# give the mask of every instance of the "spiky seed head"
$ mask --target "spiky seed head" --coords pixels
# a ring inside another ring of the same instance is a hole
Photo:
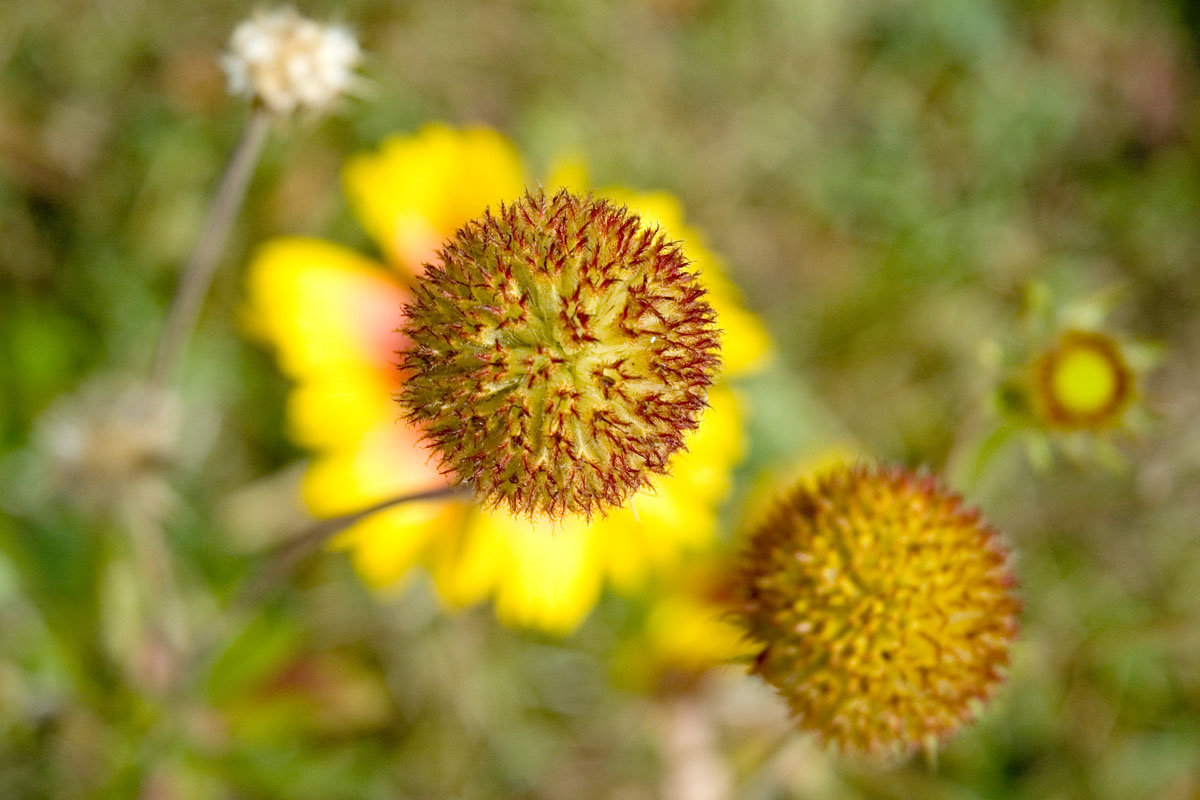
[[[949,735],[974,714],[973,706],[988,697],[1001,680],[1018,627],[1019,601],[1014,597],[1009,555],[995,531],[932,477],[915,475],[900,468],[842,466],[793,488],[749,538],[740,562],[740,620],[751,639],[762,646],[752,669],[785,697],[799,725],[847,754],[881,758],[899,756]]]
[[[629,211],[601,199],[561,192],[530,194],[466,224],[439,252],[439,263],[427,266],[406,309],[403,330],[410,343],[399,355],[405,382],[399,399],[410,422],[421,425],[444,470],[455,482],[470,482],[481,502],[529,515],[592,514],[623,503],[655,474],[665,474],[671,455],[684,446],[684,435],[697,425],[719,365],[719,337],[714,314],[679,245]]]
[[[1034,361],[1031,378],[1033,406],[1038,418],[1047,428],[1062,430],[1096,430],[1120,426],[1123,412],[1133,400],[1135,386],[1134,373],[1127,363],[1119,344],[1109,336],[1096,331],[1066,330]]]

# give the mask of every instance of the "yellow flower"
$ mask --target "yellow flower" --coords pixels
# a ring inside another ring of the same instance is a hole
[[[1057,451],[1080,464],[1095,463],[1119,470],[1126,464],[1116,442],[1144,431],[1153,419],[1142,399],[1145,375],[1160,361],[1159,347],[1121,334],[1105,321],[1120,293],[1111,287],[1072,301],[1055,296],[1046,285],[1034,284],[1027,288],[1027,329],[980,349],[984,361],[995,373],[996,390],[994,406],[998,424],[985,455],[995,450],[995,444],[1016,433],[1022,437],[1031,463],[1040,470],[1050,466]]]
[[[344,176],[350,201],[384,255],[384,264],[332,243],[302,239],[277,239],[261,247],[250,264],[246,327],[275,347],[281,369],[296,382],[288,404],[289,436],[316,453],[305,479],[305,498],[315,515],[336,515],[398,494],[443,484],[414,430],[397,419],[395,352],[402,349],[400,307],[409,295],[405,283],[457,228],[489,207],[518,197],[525,191],[525,170],[514,148],[499,133],[483,128],[460,130],[432,124],[413,135],[390,138],[378,151],[351,159]],[[683,242],[724,330],[724,374],[709,392],[709,408],[665,475],[621,508],[590,522],[574,516],[557,522],[514,520],[507,511],[491,512],[457,502],[422,502],[398,506],[347,529],[338,539],[367,583],[380,588],[395,585],[419,565],[428,569],[443,600],[455,608],[493,599],[497,616],[506,623],[570,632],[590,611],[606,584],[629,593],[717,537],[717,508],[730,489],[730,470],[743,454],[742,403],[728,380],[757,369],[768,355],[769,341],[759,322],[742,305],[734,287],[722,277],[719,261],[684,222],[677,202],[666,195],[602,191]]]
[[[674,691],[690,689],[705,672],[719,666],[751,659],[761,648],[747,638],[735,619],[737,607],[737,553],[726,543],[719,543],[692,558],[661,581],[656,581],[644,597],[645,615],[636,631],[621,640],[614,660],[616,676],[624,685],[644,690]],[[789,485],[817,486],[819,481],[856,461],[862,450],[845,439],[813,442],[804,447],[794,465],[784,473]],[[764,512],[773,505],[777,494],[764,485],[762,493],[754,491],[745,506],[752,510],[744,516],[756,517],[755,508]]]

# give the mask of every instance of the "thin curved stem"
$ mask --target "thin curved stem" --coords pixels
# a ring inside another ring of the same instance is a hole
[[[316,522],[295,535],[274,546],[266,555],[266,562],[260,571],[250,579],[235,599],[235,604],[242,606],[251,606],[259,601],[300,563],[315,552],[336,534],[367,517],[396,506],[412,502],[466,497],[470,490],[467,486],[445,486],[414,493],[397,495],[357,511]]]
[[[151,384],[162,386],[168,383],[194,329],[204,300],[211,284],[234,221],[244,201],[249,183],[259,159],[269,131],[270,113],[263,108],[255,106],[220,180],[201,233],[182,271],[179,284],[158,342],[150,377]]]

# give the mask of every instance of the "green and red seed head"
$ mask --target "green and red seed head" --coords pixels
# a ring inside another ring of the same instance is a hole
[[[719,366],[719,335],[714,312],[678,244],[625,209],[594,197],[581,198],[563,189],[556,194],[532,193],[466,224],[441,250],[438,264],[428,265],[404,314],[408,348],[398,354],[405,382],[399,398],[409,421],[420,426],[451,481],[471,484],[481,502],[525,515],[589,515],[622,505],[654,475],[666,474],[670,457],[684,446],[686,433],[697,426]]]

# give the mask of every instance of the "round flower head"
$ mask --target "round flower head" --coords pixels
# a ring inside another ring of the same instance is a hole
[[[285,8],[256,14],[236,27],[230,41],[230,49],[223,60],[231,94],[249,96],[276,114],[287,114],[300,108],[318,110],[324,108],[349,87],[353,78],[353,70],[360,58],[360,50],[352,34],[342,27],[324,25],[300,16],[292,9]]]
[[[400,398],[410,421],[421,425],[445,472],[458,482],[470,482],[483,503],[526,514],[589,514],[622,504],[654,474],[665,474],[669,457],[683,446],[685,433],[696,427],[718,366],[718,338],[714,313],[678,245],[642,223],[636,215],[598,198],[580,198],[563,189],[552,197],[533,193],[467,224],[441,249],[440,264],[428,266],[415,288],[402,330],[411,343],[400,355],[406,379]]]
[[[1032,367],[1032,395],[1035,413],[1048,428],[1064,430],[1094,430],[1118,426],[1134,392],[1134,376],[1117,343],[1102,333],[1069,329],[1062,333],[1054,344],[1037,358]]]
[[[931,477],[917,476],[900,469],[841,466],[793,489],[751,537],[742,555],[740,619],[751,639],[762,646],[752,669],[782,693],[800,725],[847,753],[879,757],[901,755],[946,736],[972,717],[972,702],[986,699],[1000,681],[1018,625],[1019,602],[1013,596],[1008,554],[994,530]]]
[[[175,459],[183,413],[178,399],[173,393],[140,383],[124,384],[110,379],[86,385],[79,393],[60,398],[43,414],[35,431],[35,441],[47,464],[56,492],[87,512],[104,516],[136,515],[143,519],[161,520],[169,508],[172,496],[164,471]]]

